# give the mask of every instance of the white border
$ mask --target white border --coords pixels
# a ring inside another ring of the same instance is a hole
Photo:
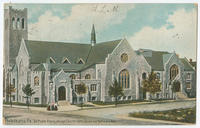
[[[0,28],[0,46],[1,48],[0,59],[3,60],[3,13],[4,15],[3,10],[4,12],[3,5],[5,3],[39,3],[198,3],[198,11],[200,8],[199,6],[200,2],[199,0],[1,0],[0,5]],[[199,117],[200,111],[200,106],[199,101],[200,95],[199,90],[200,92],[200,83],[199,79],[197,79],[197,103],[196,109],[197,107],[197,112],[196,117],[197,115],[197,120],[196,125],[187,126],[181,126],[177,125],[171,126],[153,126],[155,125],[149,126],[139,126],[135,125],[131,126],[99,126],[101,125],[97,126],[66,126],[47,126],[43,125],[39,126],[30,126],[33,127],[57,127],[70,127],[74,128],[81,127],[85,128],[92,127],[105,127],[112,128],[119,127],[123,128],[132,127],[146,127],[150,128],[161,127],[180,128],[178,127],[185,128],[189,127],[192,128],[196,128],[200,127],[200,115]],[[2,112],[3,89],[3,63],[4,62],[0,61],[0,67],[1,65],[0,72],[0,77],[1,81],[0,86],[0,90],[1,94],[0,99],[0,106],[1,110],[0,117],[3,117]],[[197,51],[197,78],[199,78],[200,78],[200,74],[199,76],[200,71],[199,66],[200,64],[199,59],[200,51],[198,50]],[[6,125],[8,126],[2,125],[2,121],[0,124],[0,127],[8,127],[25,128],[29,127],[27,125],[21,126],[12,126]],[[199,25],[198,26],[198,38],[197,49],[198,49],[200,49],[199,40],[200,31],[199,30]],[[200,16],[199,12],[198,14],[198,18]],[[198,24],[199,24],[199,20],[198,19]]]

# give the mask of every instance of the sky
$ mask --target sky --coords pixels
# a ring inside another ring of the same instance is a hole
[[[193,4],[160,4],[155,4],[11,4],[13,8],[21,9],[26,8],[28,9],[28,38],[31,40],[35,40],[58,41],[62,42],[85,43],[90,43],[90,36],[93,23],[95,26],[97,43],[126,38],[132,47],[136,50],[141,48],[161,51],[176,52],[181,57],[191,58],[196,61],[197,23],[197,6]],[[7,8],[8,4],[4,7]]]

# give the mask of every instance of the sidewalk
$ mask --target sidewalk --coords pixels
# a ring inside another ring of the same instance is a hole
[[[82,108],[75,105],[74,105],[58,106],[58,111],[53,111],[56,112],[65,112],[72,111],[81,110],[94,109],[109,108],[115,107],[115,105],[100,105],[89,103],[92,105],[94,105],[94,107],[83,107],[83,109],[80,109]],[[180,100],[170,100],[160,101],[142,102],[131,103],[123,104],[118,104],[117,107],[127,106],[136,105],[147,104],[162,103],[175,102],[184,101],[188,101],[197,100],[194,98],[190,99]],[[53,112],[51,111],[47,111],[47,108],[45,107],[36,107],[30,106],[29,109],[32,110],[47,112]],[[27,109],[27,106],[13,105],[11,106],[17,108]],[[3,106],[10,107],[10,105],[4,104],[3,105]]]

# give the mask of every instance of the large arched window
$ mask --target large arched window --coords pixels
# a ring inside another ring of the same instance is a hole
[[[39,78],[40,77],[36,76],[34,78],[34,85],[37,86],[39,85]]]
[[[119,83],[122,88],[130,88],[130,79],[129,72],[125,69],[123,70],[119,73]]]
[[[170,71],[170,80],[176,79],[175,78],[178,74],[179,73],[178,66],[174,64],[174,65],[171,66]]]
[[[23,17],[22,20],[22,29],[25,29],[25,22]]]
[[[85,79],[91,79],[91,75],[90,74],[86,74],[85,77]]]
[[[15,29],[16,29],[15,18],[13,16],[12,21],[12,28]]]
[[[17,29],[20,29],[20,20],[21,19],[17,18]]]

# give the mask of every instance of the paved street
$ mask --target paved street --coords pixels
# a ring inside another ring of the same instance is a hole
[[[16,108],[4,107],[4,109],[3,114],[6,119],[6,124],[48,124],[59,125],[57,124],[80,125],[86,125],[90,124],[101,125],[149,125],[168,124],[172,124],[169,122],[160,122],[141,120],[128,119],[120,118],[120,115],[126,115],[131,112],[156,111],[160,111],[173,109],[180,108],[190,108],[195,106],[196,102],[194,101],[180,101],[176,102],[163,103],[147,104],[140,104],[134,105],[120,106],[116,108],[114,107],[108,108],[92,109],[80,110],[64,112],[54,112],[40,111],[32,110],[28,111],[27,109],[23,108]]]

